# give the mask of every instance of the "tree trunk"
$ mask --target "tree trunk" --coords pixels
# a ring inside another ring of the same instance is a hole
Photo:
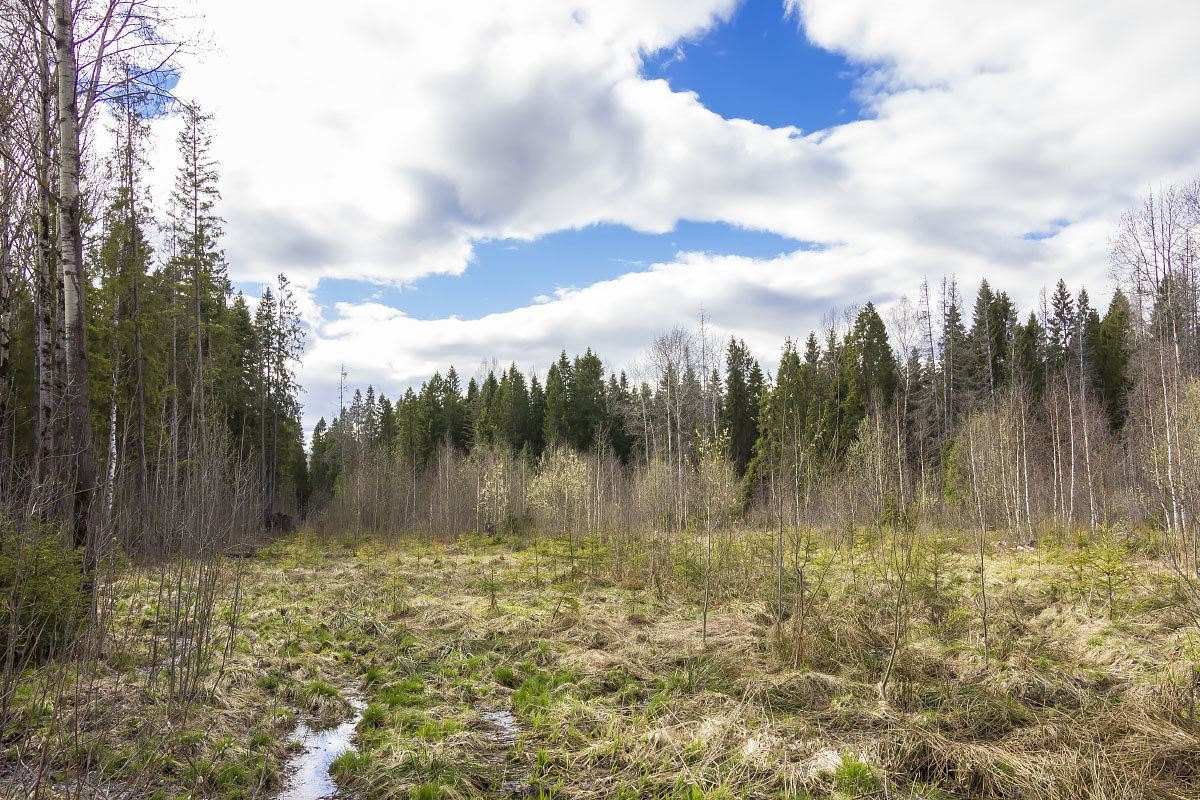
[[[113,310],[111,322],[112,328],[112,348],[111,392],[109,408],[109,419],[107,463],[104,496],[106,518],[111,520],[114,507],[118,460],[117,435],[120,350],[119,345],[119,296],[117,292],[116,275],[114,275],[114,289]]]
[[[1090,452],[1086,382],[1083,342],[1082,323],[1078,334],[1080,355],[1080,408],[1083,439],[1084,456],[1089,503],[1090,529],[1094,531],[1097,523],[1096,502]]]
[[[1067,397],[1068,432],[1070,445],[1069,454],[1069,465],[1070,469],[1068,494],[1066,511],[1068,528],[1074,525],[1074,513],[1076,488],[1075,484],[1076,474],[1076,445],[1074,419],[1074,403],[1071,389],[1069,373],[1064,375]]]
[[[75,546],[87,548],[86,560],[91,564],[95,555],[88,533],[88,521],[96,480],[93,455],[85,330],[85,279],[82,262],[81,204],[79,187],[80,161],[74,30],[71,0],[56,0],[54,29],[58,85],[59,174],[58,235],[63,285],[65,346],[68,408],[68,425],[73,464],[74,515],[73,530]]]
[[[989,653],[988,605],[986,587],[986,565],[985,560],[986,538],[986,525],[982,502],[980,481],[977,474],[975,442],[973,430],[969,425],[968,429],[972,490],[974,496],[979,526],[978,547],[978,554],[980,590],[982,609],[982,625],[984,652],[984,667],[988,665]]]
[[[10,227],[11,221],[11,190],[6,164],[0,180],[0,275],[0,479],[8,486],[11,478],[6,469],[10,423],[8,419],[12,381],[10,363],[10,353],[12,310],[12,281],[10,275],[12,240]]]
[[[126,159],[129,193],[129,218],[128,229],[133,301],[134,357],[136,388],[136,408],[139,468],[137,487],[139,509],[145,501],[147,486],[147,468],[142,345],[141,341],[140,286],[142,271],[138,249],[135,175],[133,167],[133,155],[134,145],[133,132],[134,120],[131,108],[127,108],[127,121],[128,135]],[[140,527],[141,514],[136,516]]]
[[[48,46],[46,37],[38,33],[38,147],[36,158],[38,193],[36,266],[33,284],[34,304],[34,407],[33,422],[34,490],[32,501],[35,507],[48,501],[52,494],[51,485],[57,482],[57,454],[63,452],[62,418],[60,414],[59,372],[60,364],[56,349],[60,302],[58,298],[57,260],[52,222],[54,207],[51,191],[51,153],[52,141],[50,123],[52,88],[50,82]],[[49,7],[47,3],[42,8],[43,19],[37,24],[39,28],[48,23]]]

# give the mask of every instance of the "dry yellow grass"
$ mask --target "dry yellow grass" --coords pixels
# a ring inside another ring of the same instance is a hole
[[[617,586],[542,557],[536,584],[529,555],[497,547],[424,549],[367,541],[346,545],[297,539],[272,547],[246,566],[242,608],[230,657],[169,735],[153,725],[165,709],[133,667],[107,669],[79,706],[83,717],[107,706],[154,732],[149,795],[251,797],[257,785],[273,786],[293,713],[341,717],[346,701],[327,687],[356,686],[372,705],[355,741],[363,756],[338,775],[347,791],[363,798],[549,796],[557,798],[984,797],[1071,800],[1078,798],[1200,798],[1200,739],[1188,669],[1198,660],[1186,617],[1172,601],[1170,583],[1146,564],[1115,617],[1064,587],[1064,569],[1052,555],[1005,551],[989,564],[992,651],[985,667],[977,623],[980,608],[968,562],[955,563],[946,583],[956,602],[948,614],[914,588],[905,609],[904,637],[885,698],[876,689],[893,630],[891,585],[882,576],[838,563],[809,610],[801,668],[793,668],[794,619],[777,629],[755,587],[728,587],[708,618],[708,645],[702,647],[699,594],[678,584],[662,595],[630,579]],[[138,741],[132,721],[109,743],[114,751]],[[492,714],[510,711],[517,730],[499,737]],[[150,630],[129,639],[143,669]],[[149,599],[138,595],[128,606],[144,610]]]

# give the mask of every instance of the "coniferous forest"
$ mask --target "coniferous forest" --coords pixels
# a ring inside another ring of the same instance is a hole
[[[767,353],[713,331],[719,319],[662,331],[633,360],[614,364],[590,347],[530,371],[490,361],[466,373],[449,364],[417,386],[341,384],[339,408],[305,434],[300,379],[308,326],[284,273],[249,298],[233,288],[221,213],[220,125],[199,99],[174,95],[179,48],[159,7],[138,1],[0,1],[0,797],[457,798],[1197,798],[1200,780],[1200,180],[1148,192],[1109,233],[1109,284],[1087,287],[1056,279],[1033,299],[994,283],[933,274],[901,296],[863,297]],[[151,124],[168,116],[180,121],[170,195],[153,196]]]

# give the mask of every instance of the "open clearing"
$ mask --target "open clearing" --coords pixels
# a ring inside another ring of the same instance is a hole
[[[761,596],[724,586],[709,616],[707,646],[702,646],[701,596],[659,592],[631,577],[618,584],[590,576],[585,561],[571,571],[565,554],[487,544],[419,546],[360,539],[321,542],[297,537],[241,561],[240,609],[231,647],[216,646],[207,691],[185,708],[165,709],[159,686],[171,670],[150,663],[156,599],[138,572],[126,577],[120,607],[130,636],[79,700],[81,728],[112,729],[103,764],[92,765],[110,786],[136,775],[151,777],[152,796],[275,797],[294,780],[287,772],[289,736],[300,718],[313,729],[351,719],[348,696],[366,701],[349,751],[329,767],[341,797],[767,798],[960,797],[1200,797],[1200,747],[1190,675],[1175,668],[1196,658],[1187,616],[1172,602],[1172,584],[1147,568],[1121,586],[1110,615],[1106,598],[1077,594],[1076,559],[1051,552],[999,551],[989,564],[991,649],[986,667],[976,624],[978,603],[970,557],[949,553],[932,605],[917,591],[885,701],[876,685],[890,655],[893,599],[880,580],[836,560],[810,609],[802,663],[780,656],[767,586]],[[46,726],[53,717],[29,708],[25,720]],[[232,598],[235,567],[227,566],[223,596]],[[174,718],[169,729],[153,724],[164,713]],[[60,787],[74,780],[70,771],[56,775]]]

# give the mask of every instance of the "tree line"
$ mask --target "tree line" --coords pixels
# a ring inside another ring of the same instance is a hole
[[[678,452],[685,461],[696,463],[703,440],[726,433],[725,452],[749,490],[759,483],[772,458],[783,460],[781,448],[802,449],[814,463],[842,465],[859,437],[868,414],[898,408],[908,459],[940,466],[947,445],[973,410],[993,408],[1013,391],[1027,392],[1030,402],[1045,404],[1048,391],[1073,385],[1102,409],[1108,431],[1118,432],[1127,420],[1135,332],[1128,297],[1117,287],[1103,316],[1093,308],[1086,288],[1072,294],[1064,281],[1022,322],[1007,292],[995,292],[985,279],[978,288],[968,327],[956,280],[943,280],[935,303],[927,283],[922,285],[919,305],[902,298],[886,323],[872,302],[835,319],[820,334],[810,331],[801,348],[795,340],[784,341],[776,375],[766,374],[743,340],[730,339],[720,360],[705,355],[716,350],[698,334],[678,329],[656,339],[637,370],[645,378],[633,381],[626,370],[606,373],[603,360],[590,349],[570,359],[565,351],[545,372],[545,386],[535,370],[526,375],[514,364],[469,378],[464,388],[455,366],[438,373],[394,402],[371,387],[355,391],[350,404],[328,422],[320,418],[312,437],[312,485],[321,496],[330,497],[347,462],[375,450],[403,464],[425,469],[445,446],[461,455],[499,445],[514,455],[536,461],[548,447],[565,446],[581,452],[602,449],[627,466]]]
[[[222,245],[219,165],[213,155],[214,120],[198,104],[170,92],[180,74],[174,57],[190,43],[177,35],[165,7],[143,0],[0,0],[0,726],[11,732],[13,752],[43,752],[44,763],[96,765],[114,722],[106,717],[78,725],[77,705],[103,693],[108,657],[125,649],[131,622],[116,611],[126,581],[153,581],[154,607],[146,629],[152,657],[144,676],[146,694],[155,698],[145,731],[170,732],[208,688],[216,659],[235,635],[241,572],[226,559],[261,540],[265,526],[284,524],[306,504],[310,489],[295,375],[304,340],[295,298],[283,274],[253,300],[233,291]],[[179,166],[168,198],[150,195],[150,123],[166,113],[180,116]],[[52,711],[45,735],[17,723],[21,695]],[[227,621],[214,616],[221,606],[235,609]],[[48,680],[35,667],[57,662]],[[74,726],[72,745],[55,732]]]
[[[465,382],[453,366],[392,401],[369,388],[314,431],[311,462],[313,490],[340,523],[454,536],[463,531],[533,525],[538,513],[530,492],[541,475],[582,463],[580,509],[571,523],[596,536],[615,526],[644,533],[693,530],[712,512],[696,488],[715,447],[735,478],[734,516],[757,525],[822,526],[851,512],[855,524],[911,524],[920,519],[1011,531],[1015,540],[1032,541],[1048,533],[1146,526],[1189,540],[1195,539],[1200,466],[1196,460],[1200,324],[1196,268],[1197,184],[1149,197],[1125,216],[1111,243],[1112,284],[1100,309],[1086,289],[1059,281],[1030,308],[1020,309],[1007,292],[983,280],[969,302],[952,276],[891,304],[884,314],[871,302],[828,317],[820,330],[783,342],[775,374],[768,374],[742,340],[715,343],[704,319],[697,331],[675,329],[656,338],[637,363],[613,372],[592,349],[572,358],[565,352],[543,373],[491,367]]]
[[[284,275],[252,301],[233,291],[221,242],[219,167],[212,154],[213,119],[196,104],[173,96],[168,90],[179,73],[172,60],[184,44],[167,36],[171,23],[157,6],[137,0],[94,2],[4,0],[0,116],[0,393],[0,500],[14,513],[69,526],[71,542],[95,564],[109,533],[133,550],[161,547],[184,522],[173,521],[187,486],[204,472],[239,471],[255,486],[247,491],[246,518],[299,510],[309,493],[295,374],[303,336],[295,301]],[[149,121],[171,112],[184,121],[176,143],[181,162],[169,198],[149,195]]]

